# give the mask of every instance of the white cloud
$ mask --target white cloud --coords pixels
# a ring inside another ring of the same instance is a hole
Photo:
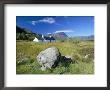
[[[32,23],[31,21],[32,25],[36,25],[37,21],[32,21]]]
[[[53,18],[46,17],[48,18],[45,18],[41,20],[38,21],[40,22],[52,24],[55,23],[55,19]]]
[[[61,26],[65,26],[64,25],[59,23],[55,23],[55,25]]]
[[[68,30],[70,29],[66,30],[59,30],[54,33],[64,32],[68,32],[67,33],[71,32],[75,32],[72,30]]]
[[[52,24],[56,22],[54,18],[50,17],[45,17],[47,18],[39,19],[41,20],[31,21],[32,26],[33,25],[35,25],[39,23],[45,23]]]

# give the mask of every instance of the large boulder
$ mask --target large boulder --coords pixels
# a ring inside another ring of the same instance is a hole
[[[61,56],[61,55],[59,51],[56,47],[52,46],[54,47],[47,48],[46,50],[40,52],[37,57],[37,60],[42,67],[41,66],[41,70],[43,70],[43,71],[47,69],[45,68],[47,68],[51,69],[52,67],[53,65],[54,67],[55,62],[58,62]]]

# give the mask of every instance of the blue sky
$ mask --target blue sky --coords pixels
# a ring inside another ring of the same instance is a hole
[[[72,36],[83,36],[94,35],[94,16],[16,16],[16,23],[18,27],[19,25],[19,27],[28,29],[35,33],[44,34],[44,35],[50,33],[65,32],[68,36],[72,37],[70,36],[74,37]]]

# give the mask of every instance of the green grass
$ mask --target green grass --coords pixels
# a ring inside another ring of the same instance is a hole
[[[39,43],[26,41],[17,41],[16,44],[16,73],[19,74],[93,74],[94,72],[94,42],[92,41],[81,41],[77,42],[73,41],[70,42],[70,41],[48,43],[44,43],[40,42]],[[59,62],[58,66],[54,68],[50,69],[45,70],[47,71],[43,71],[39,68],[41,67],[38,63],[36,59],[36,57],[39,53],[40,51],[44,50],[49,47],[51,46],[56,46],[59,50],[62,53],[60,54],[66,56],[68,55],[73,57],[73,61],[75,62]],[[89,57],[85,59],[84,56],[89,54]]]

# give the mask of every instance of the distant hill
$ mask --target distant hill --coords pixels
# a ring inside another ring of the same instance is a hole
[[[39,40],[40,38],[41,40],[42,34],[38,34],[34,33],[31,31],[24,28],[22,28],[18,26],[16,26],[16,40],[29,40],[32,41],[36,36]]]
[[[74,39],[87,40],[94,40],[94,35],[89,35],[91,36],[79,36],[73,37]]]

